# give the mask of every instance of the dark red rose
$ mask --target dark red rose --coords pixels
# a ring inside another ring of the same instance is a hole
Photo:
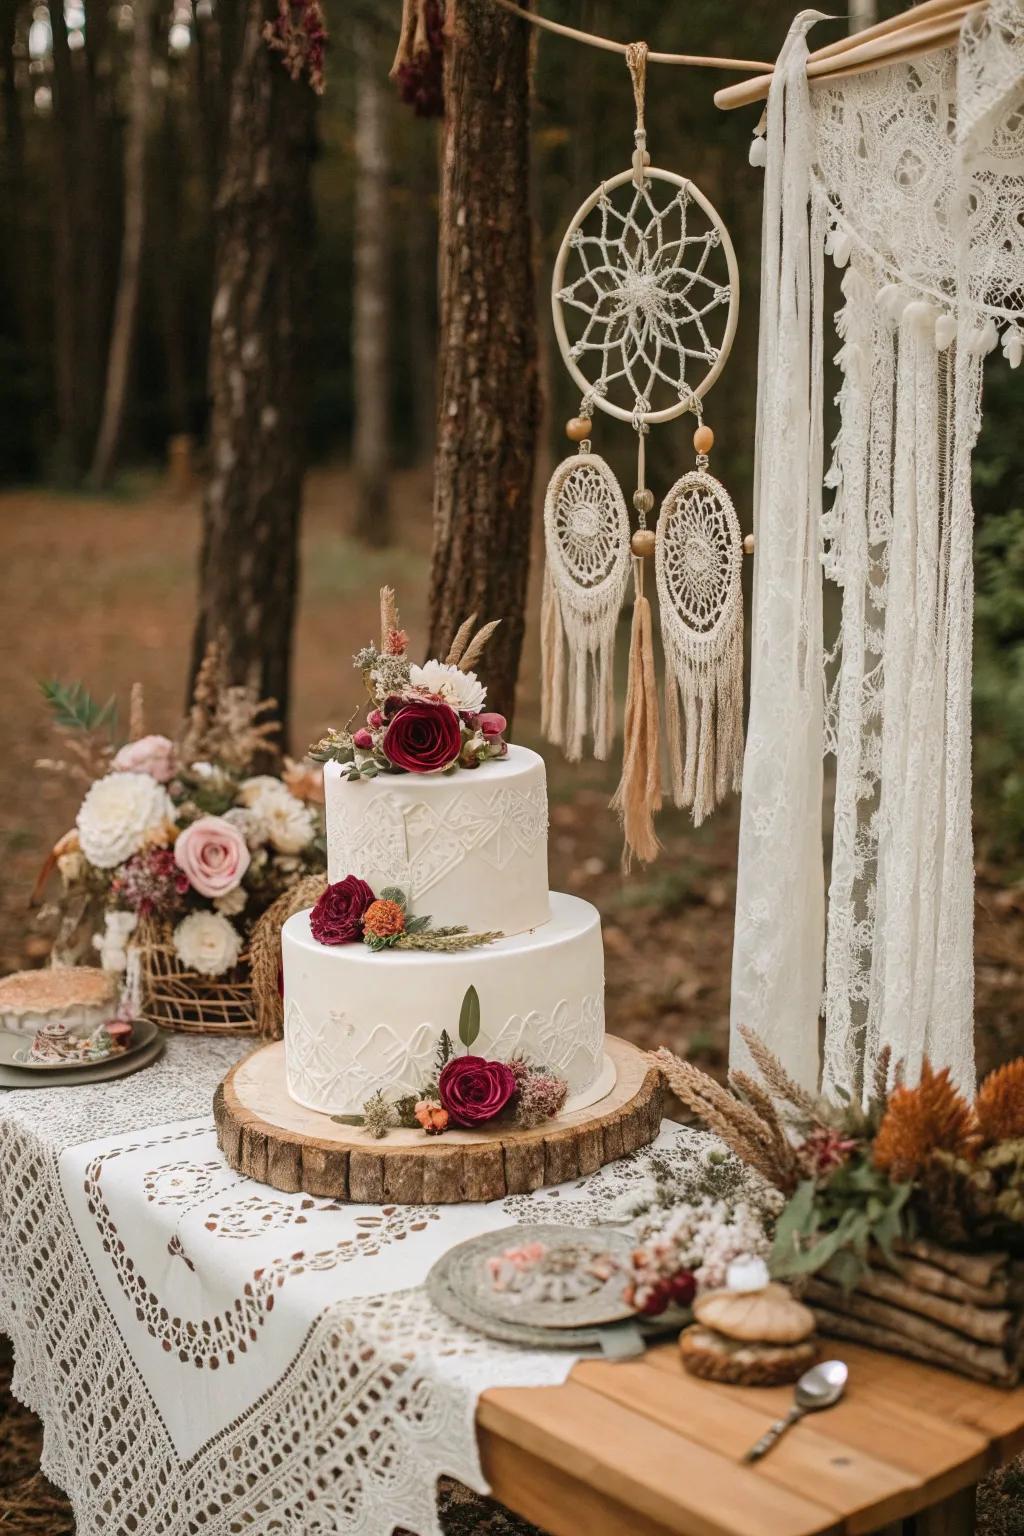
[[[439,1097],[453,1124],[468,1127],[493,1119],[507,1104],[517,1089],[517,1079],[512,1069],[504,1063],[469,1055],[452,1058],[442,1070],[438,1081]]]
[[[340,881],[329,885],[310,912],[310,926],[314,939],[324,945],[338,945],[361,941],[363,934],[362,916],[376,898],[369,884],[350,874]]]
[[[448,704],[422,700],[409,700],[391,718],[381,745],[384,756],[395,766],[410,772],[427,773],[443,770],[458,761],[462,739],[458,717]]]

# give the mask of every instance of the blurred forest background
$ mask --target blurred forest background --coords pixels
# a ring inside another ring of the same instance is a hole
[[[239,667],[254,665],[281,703],[293,751],[350,712],[349,655],[373,630],[376,586],[395,581],[409,626],[426,646],[431,614],[481,593],[501,611],[522,606],[520,590],[502,587],[506,569],[524,582],[547,473],[564,450],[563,424],[579,402],[555,352],[547,306],[551,266],[564,225],[594,183],[628,164],[634,103],[622,58],[522,28],[484,0],[458,0],[464,55],[479,41],[486,67],[441,119],[440,18],[435,0],[419,0],[428,56],[389,80],[403,14],[395,0],[233,0],[0,0],[0,282],[0,592],[5,614],[0,653],[6,736],[0,767],[0,837],[7,873],[0,905],[0,963],[9,968],[46,955],[23,904],[37,867],[70,815],[75,794],[32,767],[51,747],[36,684],[41,677],[81,678],[101,698],[144,680],[154,730],[174,726],[196,651],[213,626],[226,622],[237,637]],[[560,765],[552,751],[552,883],[596,900],[605,918],[612,1014],[619,1029],[721,1063],[726,1035],[736,819],[729,809],[698,833],[668,812],[662,861],[624,883],[618,873],[618,831],[605,810],[614,768]],[[1020,377],[991,359],[977,472],[976,789],[980,1064],[1013,1054],[1024,1018],[1024,461],[1019,438]],[[708,404],[719,471],[750,527],[762,174],[747,163],[759,109],[722,114],[711,97],[733,74],[650,66],[646,124],[655,162],[693,177],[720,209],[738,248],[742,282],[740,330],[732,359]],[[794,1],[543,0],[547,17],[656,48],[772,60],[792,18]],[[538,745],[536,603],[540,564],[535,547],[525,620],[510,625],[491,699],[508,710],[518,666],[517,738]],[[481,202],[513,189],[511,214],[486,249],[454,237],[438,278],[445,155],[456,134],[465,195]],[[693,457],[686,421],[658,430],[648,473],[658,496]],[[439,286],[466,325],[491,305],[490,331],[463,337],[438,370]],[[599,422],[595,444],[628,479],[631,435]],[[844,17],[818,30],[822,41],[850,25]],[[505,459],[489,459],[497,422]]]

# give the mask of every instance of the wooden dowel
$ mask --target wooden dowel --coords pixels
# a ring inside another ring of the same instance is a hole
[[[492,0],[497,6],[539,28],[603,50],[625,55],[627,48],[626,44],[559,23],[527,10],[512,0]],[[661,63],[738,71],[771,69],[771,62],[651,51],[647,55],[647,63]]]
[[[922,3],[871,26],[852,33],[848,33],[810,53],[809,59],[815,61],[835,56],[864,43],[930,20],[947,17],[957,11],[961,12],[971,8],[970,0],[924,0]]]
[[[808,56],[807,77],[817,83],[844,78],[911,59],[952,45],[958,37],[964,20],[971,12],[983,9],[988,0],[968,5],[942,0],[943,12],[919,16],[925,5],[902,15],[904,25],[870,37],[871,28]],[[774,72],[769,72],[721,89],[714,94],[715,103],[721,110],[732,110],[767,98]]]

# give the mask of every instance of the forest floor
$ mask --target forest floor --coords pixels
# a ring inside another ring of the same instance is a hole
[[[193,616],[200,499],[175,503],[158,481],[139,479],[105,499],[24,490],[0,494],[0,696],[5,700],[0,757],[0,850],[5,874],[0,894],[0,972],[44,961],[48,944],[26,904],[36,875],[52,842],[71,825],[81,788],[35,765],[57,747],[37,684],[42,679],[80,680],[100,699],[116,693],[124,713],[132,680],[144,682],[149,728],[173,734],[183,706]],[[665,850],[656,865],[623,878],[619,870],[619,832],[606,806],[615,781],[615,764],[569,765],[548,748],[551,813],[551,884],[593,900],[603,914],[610,1027],[646,1046],[664,1042],[714,1070],[723,1068],[726,1052],[737,820],[735,803],[695,832],[684,815],[667,811],[660,820]],[[396,548],[371,552],[351,540],[353,486],[344,471],[326,469],[310,476],[303,536],[302,581],[294,672],[291,745],[296,755],[329,724],[346,720],[357,695],[349,658],[376,632],[377,590],[385,580],[398,588],[404,622],[414,639],[424,634],[430,527],[430,483],[419,472],[397,476],[393,492]],[[980,869],[977,890],[977,1027],[979,1066],[985,1069],[1021,1051],[1024,1036],[1024,889],[1002,884],[997,870]],[[515,725],[516,740],[539,748],[537,615],[531,612]]]

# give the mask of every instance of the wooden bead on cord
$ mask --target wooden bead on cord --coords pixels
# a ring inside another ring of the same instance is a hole
[[[755,537],[753,533],[749,533],[743,537],[743,549],[745,554],[752,555],[755,548]]]
[[[635,490],[632,498],[634,509],[640,514],[646,517],[654,508],[654,497],[652,492],[647,488]]]
[[[654,529],[640,528],[633,533],[631,539],[631,550],[634,555],[641,558],[649,558],[654,555],[656,546],[656,535]]]
[[[592,426],[591,420],[585,417],[577,416],[568,420],[565,430],[567,437],[574,442],[582,442],[590,437]]]
[[[702,423],[698,426],[693,435],[693,444],[696,452],[702,454],[709,454],[714,444],[714,433],[710,427]]]

